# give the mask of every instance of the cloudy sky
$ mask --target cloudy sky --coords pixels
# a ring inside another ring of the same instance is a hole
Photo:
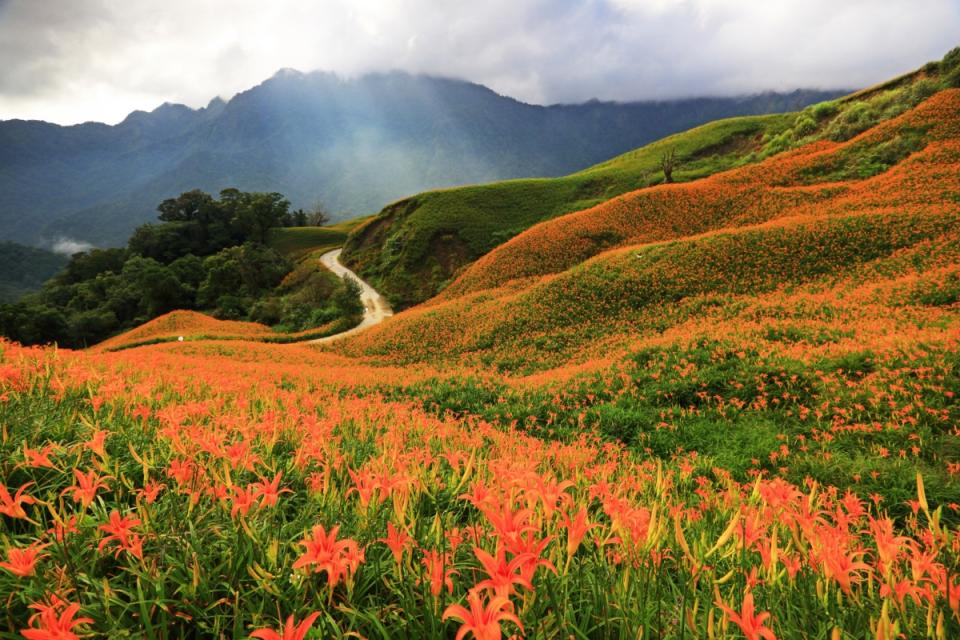
[[[743,93],[769,89],[861,87],[911,69],[960,44],[960,0],[142,0],[0,0],[0,119],[31,118],[69,124],[89,120],[117,122],[134,109],[152,109],[166,100],[200,107],[217,95],[227,98],[286,67],[353,75],[373,70],[397,69],[466,78],[530,103],[579,102],[591,98],[625,100]]]

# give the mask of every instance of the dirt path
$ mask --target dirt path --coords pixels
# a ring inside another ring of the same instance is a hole
[[[342,265],[339,260],[342,249],[338,248],[325,253],[320,258],[321,263],[336,275],[342,278],[349,277],[356,281],[361,287],[361,300],[364,306],[364,313],[362,323],[347,331],[310,341],[312,343],[326,343],[352,335],[382,322],[394,314],[389,303],[385,298],[353,272]]]

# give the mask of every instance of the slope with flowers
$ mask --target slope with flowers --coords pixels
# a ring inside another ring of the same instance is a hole
[[[956,141],[960,134],[960,90],[945,90],[905,114],[880,125],[845,143],[820,142],[765,161],[687,184],[665,185],[633,192],[592,208],[539,224],[479,259],[440,296],[447,299],[469,292],[497,286],[514,279],[560,272],[612,247],[669,239],[788,216],[819,215],[889,207],[950,205],[956,186]],[[849,179],[858,164],[874,161],[890,163],[886,171],[867,179]],[[922,172],[915,179],[911,173],[918,169]],[[921,184],[910,184],[914,179],[925,181]]]
[[[842,144],[819,143],[699,182],[649,189],[530,230],[469,271],[444,296],[330,348],[236,340],[168,342],[115,351],[85,352],[0,346],[0,637],[408,638],[831,638],[960,638],[960,98],[957,90],[941,92],[914,110]],[[145,338],[180,329],[186,317],[143,329]],[[514,252],[518,243],[540,252],[533,262]],[[592,225],[606,235],[598,243],[583,234]],[[258,327],[239,328],[259,340]]]
[[[353,318],[339,318],[319,326],[297,332],[279,332],[261,323],[227,320],[221,320],[199,312],[183,310],[178,310],[163,315],[127,332],[117,335],[94,346],[91,352],[115,351],[166,342],[208,340],[241,340],[276,343],[298,342],[332,335],[351,328],[355,323]]]
[[[429,299],[463,267],[525,229],[538,222],[595,205],[623,193],[660,182],[659,157],[669,149],[688,158],[676,171],[676,180],[692,180],[734,165],[748,154],[761,148],[764,135],[784,131],[791,119],[785,115],[738,117],[714,122],[669,137],[571,176],[514,180],[426,192],[398,201],[356,228],[348,238],[344,248],[345,262],[371,281],[400,308]]]
[[[683,183],[755,162],[820,140],[843,142],[881,122],[901,114],[943,88],[960,86],[960,47],[919,70],[841,98],[814,104],[794,113],[721,120],[669,137],[562,178],[511,181],[421,193],[394,203],[351,233],[344,248],[344,261],[387,296],[396,308],[405,308],[436,295],[478,258],[535,224],[594,206],[631,191],[670,181],[663,170],[664,160],[671,157],[671,178]],[[880,173],[919,143],[913,136],[848,166],[849,174],[864,177]],[[617,244],[623,239],[600,232],[591,240],[601,244]]]
[[[501,356],[512,357],[529,370],[559,365],[581,349],[593,349],[602,336],[655,328],[662,331],[678,303],[701,296],[782,296],[785,288],[802,285],[811,290],[873,290],[879,282],[956,265],[960,178],[960,90],[944,91],[914,110],[841,145],[818,144],[790,154],[693,183],[642,190],[594,208],[534,227],[480,260],[437,299],[345,345],[347,353],[396,356],[412,360],[454,358],[474,352],[486,361]],[[879,176],[860,180],[816,182],[815,178],[846,162],[849,156],[867,153],[910,131],[924,130],[924,146]],[[596,236],[620,238],[620,249],[608,249]],[[894,306],[893,300],[876,299],[877,306]]]
[[[180,338],[194,338],[198,336],[207,336],[212,338],[241,337],[248,339],[262,338],[272,334],[272,330],[265,325],[257,323],[216,319],[208,315],[193,311],[180,310],[169,313],[149,321],[132,330],[99,343],[94,349],[99,350],[110,350],[123,346],[144,344],[153,341],[159,342],[176,340]]]

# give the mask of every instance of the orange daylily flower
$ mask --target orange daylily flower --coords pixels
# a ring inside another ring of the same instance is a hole
[[[74,473],[77,483],[63,490],[63,494],[71,493],[74,501],[80,503],[82,509],[86,509],[94,500],[99,489],[110,489],[105,481],[106,477],[100,477],[95,470],[91,470],[85,473],[78,469],[74,469]]]
[[[388,522],[387,527],[387,536],[378,540],[388,546],[397,564],[401,565],[404,550],[413,540],[403,529],[396,529],[393,524]]]
[[[421,562],[426,569],[430,582],[430,589],[432,597],[438,597],[445,585],[449,593],[453,593],[453,584],[452,577],[460,574],[452,566],[450,554],[441,552],[434,550],[425,551]]]
[[[115,510],[110,513],[108,524],[99,525],[97,529],[108,534],[98,544],[97,551],[102,551],[105,546],[113,542],[117,542],[118,546],[113,555],[118,556],[121,551],[126,551],[143,561],[142,539],[139,535],[133,532],[133,528],[141,524],[141,520],[120,515],[119,511]]]
[[[26,519],[27,515],[22,505],[36,504],[36,499],[31,496],[25,494],[26,489],[35,483],[29,482],[20,487],[16,492],[14,496],[11,496],[6,486],[0,483],[0,513],[16,519]]]
[[[80,625],[93,624],[93,619],[84,617],[75,618],[80,609],[80,603],[67,603],[54,596],[50,605],[36,603],[29,606],[39,612],[29,619],[30,628],[21,630],[21,635],[28,640],[79,640],[80,636],[73,630]],[[34,622],[39,625],[34,627]]]
[[[764,626],[764,622],[770,617],[770,612],[755,613],[755,607],[752,593],[748,590],[744,595],[741,611],[736,612],[718,600],[715,604],[724,611],[731,621],[738,625],[747,640],[777,640],[772,630]]]
[[[569,513],[563,513],[561,522],[563,526],[567,531],[567,543],[566,548],[568,557],[572,557],[575,554],[587,532],[598,525],[589,523],[588,518],[587,508],[582,506],[572,517]]]
[[[26,445],[23,445],[22,452],[26,460],[25,464],[30,467],[35,468],[48,468],[55,469],[56,467],[50,458],[53,453],[61,448],[56,445],[48,444],[39,450],[35,450]]]
[[[501,623],[505,621],[512,622],[523,632],[523,626],[519,619],[512,611],[512,606],[508,598],[499,596],[494,596],[484,603],[480,593],[476,590],[472,590],[468,593],[467,600],[469,609],[459,604],[450,605],[445,610],[442,617],[444,621],[451,619],[460,620],[462,624],[455,637],[456,640],[462,640],[470,634],[477,640],[500,640],[502,636]]]
[[[339,526],[334,526],[328,534],[323,525],[317,525],[313,527],[311,535],[303,539],[300,543],[304,548],[304,552],[293,564],[293,569],[308,569],[315,573],[327,571],[327,584],[332,588],[344,577],[349,577],[363,561],[363,555],[356,542],[351,539],[336,540]]]
[[[488,577],[476,584],[474,588],[478,590],[491,589],[495,595],[507,598],[514,593],[514,585],[521,586],[532,590],[533,586],[529,579],[523,576],[520,572],[529,559],[535,557],[530,554],[524,554],[518,555],[507,561],[504,547],[497,548],[496,558],[478,547],[474,547],[473,551]]]
[[[264,628],[253,631],[249,637],[264,640],[303,640],[315,621],[320,616],[320,612],[314,612],[299,623],[296,623],[293,615],[289,616],[280,632],[268,628]]]
[[[280,489],[279,484],[282,478],[282,472],[277,472],[273,479],[269,482],[262,478],[260,482],[253,483],[254,495],[260,499],[260,506],[272,506],[276,505],[279,495],[283,493],[291,493],[293,491],[287,488]]]
[[[0,568],[4,568],[19,577],[27,577],[34,574],[38,560],[46,555],[39,552],[48,544],[35,544],[25,548],[19,548],[11,547],[7,553],[7,561],[0,563]]]

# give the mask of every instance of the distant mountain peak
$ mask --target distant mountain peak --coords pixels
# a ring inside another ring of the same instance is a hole
[[[165,101],[151,112],[154,114],[192,111],[194,110],[189,107],[181,103],[176,103]]]
[[[136,225],[155,219],[158,202],[196,187],[215,194],[225,187],[283,193],[297,208],[321,201],[336,212],[369,213],[398,198],[429,189],[512,178],[562,175],[610,158],[653,140],[719,117],[792,110],[831,96],[817,95],[744,101],[715,99],[690,105],[645,103],[619,104],[598,102],[558,107],[528,105],[476,83],[448,77],[392,71],[344,77],[329,71],[302,72],[287,67],[261,83],[227,99],[216,96],[202,109],[166,101],[151,111],[134,111],[120,125],[44,126],[0,122],[0,238],[28,242],[63,235],[100,245],[123,244]]]
[[[305,76],[306,74],[296,69],[288,67],[285,67],[278,70],[273,74],[272,78],[296,78]]]

